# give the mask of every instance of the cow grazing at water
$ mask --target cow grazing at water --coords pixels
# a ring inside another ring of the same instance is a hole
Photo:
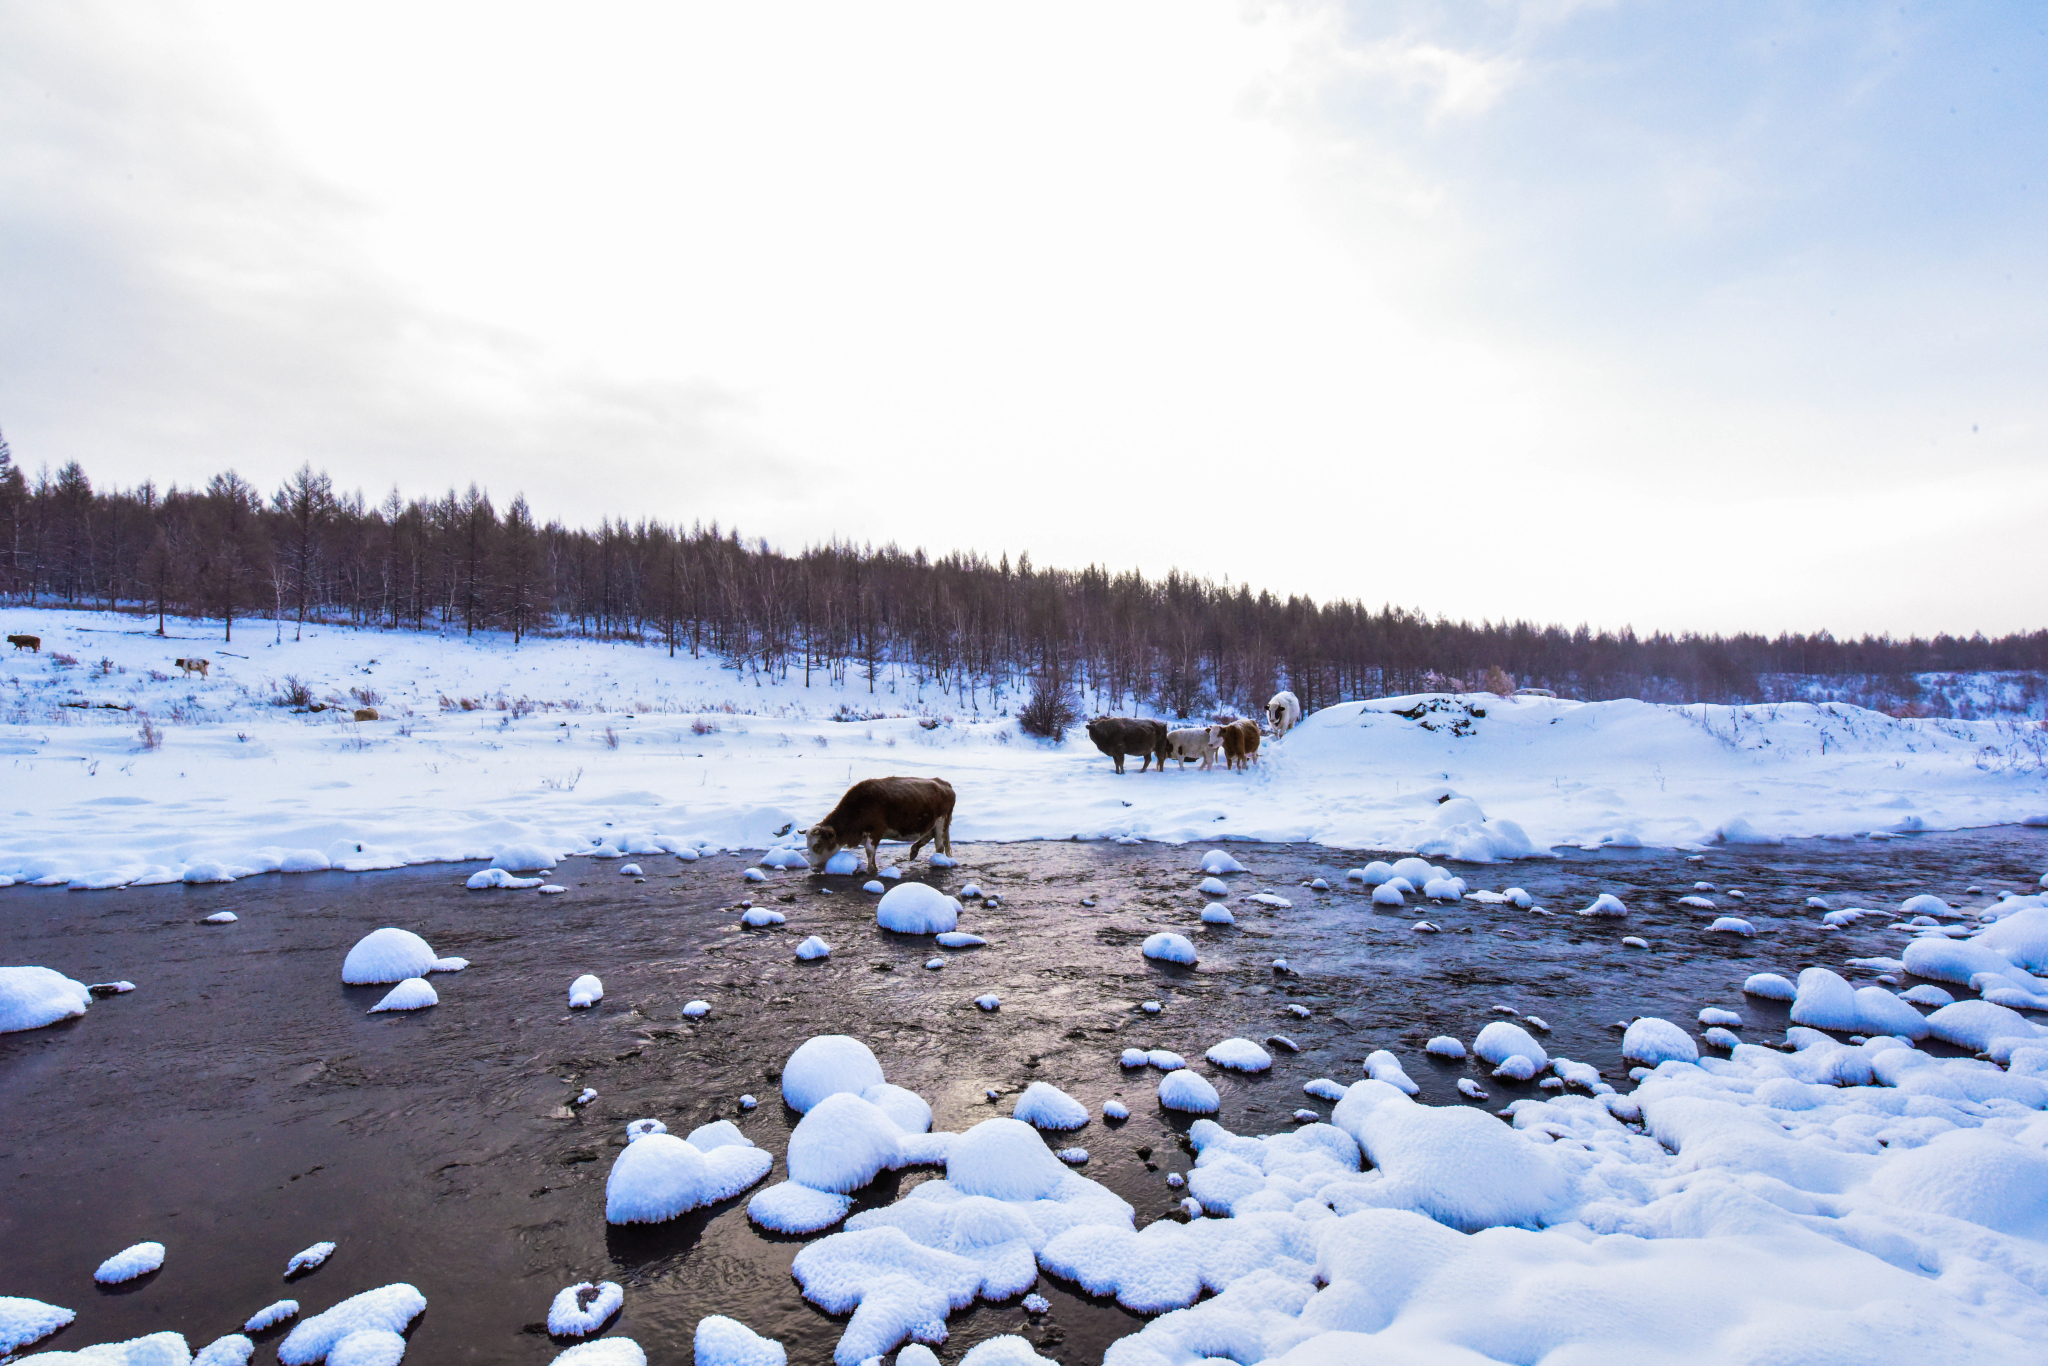
[[[950,826],[955,804],[955,790],[943,779],[892,776],[862,780],[850,787],[830,813],[806,832],[808,861],[820,870],[840,848],[865,848],[867,873],[878,874],[877,843],[886,839],[912,842],[906,862],[913,861],[927,841],[935,844],[935,852],[951,856]]]
[[[1169,727],[1162,721],[1117,717],[1101,717],[1090,721],[1087,726],[1088,736],[1101,752],[1113,759],[1116,773],[1124,773],[1124,759],[1128,756],[1143,756],[1142,773],[1156,760],[1163,773]]]
[[[207,677],[210,661],[202,658],[182,658],[174,661],[175,666],[181,669],[187,677],[196,672],[203,678]]]
[[[1258,723],[1246,717],[1221,726],[1223,751],[1228,769],[1247,769],[1256,761],[1261,735]]]
[[[1220,726],[1211,725],[1171,730],[1168,734],[1168,756],[1178,760],[1183,769],[1190,759],[1199,760],[1201,769],[1210,769],[1222,743]]]
[[[1296,696],[1290,691],[1280,691],[1269,701],[1267,711],[1276,739],[1282,737],[1302,719],[1302,708]]]
[[[9,643],[19,649],[27,648],[36,653],[40,653],[40,638],[36,636],[23,634],[12,634],[7,637]]]

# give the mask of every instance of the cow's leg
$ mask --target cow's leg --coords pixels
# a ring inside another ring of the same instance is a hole
[[[950,858],[953,853],[950,840],[950,813],[941,816],[938,825],[938,837],[937,841],[938,849]]]
[[[878,876],[880,871],[877,860],[877,840],[872,836],[865,837],[866,867],[868,874],[872,877]]]
[[[1120,775],[1124,772],[1124,755],[1120,752],[1112,756],[1115,772]]]
[[[924,845],[931,839],[933,834],[932,830],[928,830],[913,839],[909,852],[906,858],[906,863],[914,862]]]

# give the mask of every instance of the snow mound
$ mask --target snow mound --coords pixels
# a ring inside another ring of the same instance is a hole
[[[1228,896],[1230,888],[1220,877],[1210,876],[1204,878],[1198,885],[1198,891],[1211,896]]]
[[[551,850],[532,844],[516,844],[503,847],[491,860],[491,868],[513,873],[551,870],[559,861],[559,857]]]
[[[609,1337],[573,1345],[553,1359],[551,1366],[647,1366],[647,1359],[644,1351],[631,1339],[620,1337]]]
[[[1765,999],[1789,1002],[1796,999],[1797,990],[1792,982],[1779,974],[1769,973],[1759,973],[1750,976],[1744,981],[1743,990],[1745,994]]]
[[[1730,933],[1746,936],[1753,936],[1756,932],[1754,925],[1749,920],[1739,917],[1719,916],[1707,928],[1708,932],[1719,933]]]
[[[1264,1072],[1272,1067],[1272,1057],[1266,1050],[1250,1040],[1240,1037],[1232,1037],[1224,1040],[1208,1049],[1205,1056],[1211,1063],[1227,1069],[1245,1072]]]
[[[387,1329],[373,1328],[356,1331],[341,1338],[327,1355],[327,1366],[398,1366],[405,1354],[407,1342],[401,1334]]]
[[[1393,1086],[1411,1096],[1419,1093],[1420,1087],[1408,1075],[1397,1057],[1391,1051],[1380,1049],[1370,1053],[1365,1061],[1366,1072],[1370,1078]]]
[[[876,922],[881,928],[905,934],[920,935],[954,931],[961,907],[959,901],[924,883],[903,882],[889,889],[877,903]]]
[[[91,993],[85,985],[47,968],[36,966],[0,967],[0,1033],[31,1030],[85,1014],[91,1000]]]
[[[1042,1130],[1068,1131],[1080,1128],[1088,1122],[1089,1115],[1086,1107],[1062,1090],[1046,1082],[1036,1081],[1030,1084],[1020,1098],[1013,1113],[1015,1118]]]
[[[795,949],[795,956],[806,961],[813,961],[829,957],[831,951],[829,946],[820,936],[812,935],[804,939]]]
[[[1213,849],[1204,854],[1200,862],[1200,871],[1211,876],[1246,872],[1245,866],[1225,851]]]
[[[719,1315],[709,1315],[699,1321],[694,1334],[694,1366],[786,1366],[786,1351],[781,1342],[763,1337],[735,1319]]]
[[[1104,1102],[1102,1109],[1105,1120],[1118,1121],[1128,1119],[1130,1113],[1128,1107],[1120,1101],[1112,1099]]]
[[[986,1012],[992,1012],[1000,1009],[1000,997],[992,993],[980,996],[974,999],[974,1003],[977,1007]]]
[[[593,1007],[603,998],[604,993],[601,981],[595,974],[583,974],[573,981],[568,990],[568,1004],[571,1009],[585,1009]]]
[[[1495,1020],[1483,1027],[1472,1046],[1472,1053],[1480,1059],[1498,1065],[1513,1055],[1528,1058],[1539,1071],[1548,1065],[1549,1057],[1544,1047],[1520,1026],[1505,1020]]]
[[[872,895],[881,895],[887,890],[885,884],[878,879],[871,879],[862,885],[862,891]]]
[[[660,1223],[699,1207],[730,1199],[765,1177],[774,1162],[769,1154],[755,1147],[723,1144],[705,1151],[670,1133],[646,1134],[628,1144],[616,1157],[606,1185],[606,1220],[610,1224]]]
[[[164,1263],[166,1249],[161,1242],[145,1241],[130,1246],[104,1260],[94,1272],[94,1281],[104,1284],[118,1284],[158,1270]]]
[[[985,946],[987,942],[985,938],[979,935],[955,930],[941,933],[936,936],[936,942],[943,947],[954,949]]]
[[[465,885],[470,890],[495,889],[529,889],[541,886],[544,879],[537,877],[521,878],[502,868],[487,868],[476,873],[468,878]]]
[[[786,1156],[790,1180],[814,1190],[845,1194],[867,1186],[881,1171],[899,1165],[904,1132],[882,1108],[858,1095],[841,1092],[823,1098],[806,1113],[791,1135]]]
[[[285,1278],[289,1279],[302,1272],[309,1272],[321,1266],[336,1251],[337,1245],[334,1241],[321,1241],[294,1255],[289,1261],[284,1273]]]
[[[797,1048],[784,1064],[780,1084],[785,1103],[802,1115],[829,1096],[844,1093],[857,1095],[885,1082],[884,1072],[872,1051],[862,1042],[847,1035],[822,1035],[811,1038]]]
[[[784,913],[767,908],[753,907],[746,910],[741,917],[741,924],[751,928],[758,928],[786,923],[786,917]]]
[[[547,1318],[548,1333],[558,1337],[580,1337],[598,1331],[623,1305],[623,1290],[616,1282],[605,1281],[597,1283],[585,1282],[564,1288],[553,1298]]]
[[[367,934],[353,946],[345,958],[342,973],[344,983],[354,985],[387,984],[422,977],[433,968],[437,955],[422,937],[404,929],[384,927]]]
[[[1166,1109],[1190,1113],[1209,1114],[1220,1110],[1220,1097],[1212,1084],[1192,1071],[1182,1069],[1170,1072],[1160,1083],[1158,1090],[1158,1102]]]
[[[769,850],[761,859],[762,866],[780,869],[792,869],[809,867],[808,860],[804,851],[794,847],[784,847]]]
[[[1236,922],[1233,914],[1223,902],[1211,902],[1202,907],[1201,918],[1202,923],[1227,926],[1234,926]]]
[[[395,1283],[357,1294],[321,1313],[302,1320],[278,1346],[278,1356],[285,1366],[306,1366],[325,1359],[343,1339],[357,1333],[378,1330],[400,1334],[426,1307],[426,1299],[415,1287],[405,1283]]]
[[[1155,960],[1193,966],[1197,961],[1196,951],[1191,941],[1179,934],[1161,931],[1148,936],[1141,945],[1141,952],[1144,957]]]
[[[1847,1032],[1857,1029],[1859,1018],[1854,989],[1841,976],[1826,968],[1810,967],[1800,972],[1790,1014],[1793,1023],[1812,1028]]]
[[[1465,1232],[1505,1225],[1532,1225],[1545,1222],[1564,1202],[1570,1186],[1565,1168],[1551,1151],[1485,1113],[1465,1107],[1424,1107],[1383,1082],[1368,1080],[1353,1085],[1335,1107],[1331,1123],[1351,1135],[1381,1176],[1354,1196],[1359,1206],[1404,1208]]]
[[[202,918],[203,923],[214,924],[228,924],[237,923],[239,917],[234,912],[222,910],[206,916]]]
[[[5,1356],[45,1337],[72,1322],[76,1316],[75,1311],[25,1297],[0,1296],[0,1356]]]
[[[192,1366],[246,1366],[255,1353],[255,1343],[249,1338],[241,1334],[229,1334],[216,1339],[208,1344],[192,1357]]]
[[[1425,1052],[1436,1056],[1455,1059],[1467,1057],[1467,1050],[1460,1040],[1449,1036],[1437,1036],[1430,1039],[1425,1046]]]
[[[243,1325],[244,1333],[255,1333],[263,1331],[297,1315],[299,1311],[299,1302],[292,1299],[281,1299],[256,1312]]]
[[[861,854],[851,849],[841,849],[833,853],[826,862],[821,871],[827,874],[844,875],[856,873],[864,867],[864,860]]]
[[[1610,893],[1601,893],[1594,900],[1577,913],[1584,917],[1621,918],[1628,916],[1628,911],[1624,903],[1617,897]]]
[[[1390,879],[1374,887],[1371,898],[1372,904],[1379,905],[1400,906],[1405,904],[1402,889],[1406,880]]]
[[[1643,1017],[1630,1024],[1623,1037],[1622,1050],[1624,1058],[1653,1067],[1668,1061],[1695,1063],[1700,1059],[1697,1047],[1686,1031],[1668,1021],[1654,1017]]]
[[[424,978],[414,977],[400,982],[371,1008],[368,1013],[412,1011],[438,1005],[438,996],[434,988]]]

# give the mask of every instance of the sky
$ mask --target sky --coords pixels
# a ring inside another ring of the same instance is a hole
[[[832,538],[1145,569],[1460,617],[1670,630],[2000,633],[2048,626],[2048,12],[2036,3],[1403,3],[657,4],[119,4],[18,0],[0,8],[0,429],[28,468],[79,460],[99,484],[194,483],[229,465],[266,488],[307,460],[372,498],[484,484],[501,506],[523,491],[541,518],[715,521],[791,550]]]

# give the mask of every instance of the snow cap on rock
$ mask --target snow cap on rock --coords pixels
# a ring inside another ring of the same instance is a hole
[[[408,978],[422,977],[433,968],[437,955],[423,938],[409,931],[385,926],[360,939],[346,956],[342,973],[344,983],[354,985],[398,983]]]
[[[859,1094],[885,1082],[884,1072],[871,1050],[863,1042],[846,1035],[816,1035],[797,1048],[784,1064],[780,1083],[784,1100],[792,1109],[804,1114],[828,1096],[841,1093]]]

